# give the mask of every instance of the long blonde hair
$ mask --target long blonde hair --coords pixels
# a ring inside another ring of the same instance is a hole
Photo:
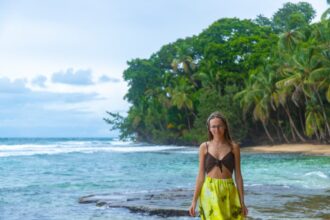
[[[208,137],[209,141],[213,140],[213,135],[210,131],[210,120],[211,120],[215,118],[221,119],[225,126],[225,128],[224,137],[226,142],[230,145],[232,146],[234,142],[233,141],[231,137],[227,120],[224,116],[224,115],[217,111],[212,113],[211,113],[207,120]]]

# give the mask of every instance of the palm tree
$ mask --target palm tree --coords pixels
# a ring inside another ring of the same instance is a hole
[[[185,75],[186,77],[190,82],[190,83],[196,87],[198,86],[196,82],[195,83],[194,75],[196,71],[198,66],[198,62],[194,58],[194,48],[192,48],[191,44],[185,43],[183,43],[178,45],[174,48],[176,49],[176,53],[175,57],[172,61],[171,65],[173,72],[179,74],[180,76],[180,73]]]
[[[253,108],[253,116],[255,120],[259,120],[261,122],[267,136],[270,141],[274,144],[274,140],[269,131],[267,127],[267,123],[269,118],[270,110],[271,97],[269,91],[265,90],[265,88],[268,88],[263,86],[263,83],[260,83],[261,76],[255,75],[251,75],[248,80],[246,84],[246,89],[242,90],[242,91],[237,93],[234,97],[234,99],[240,99],[240,104],[243,110],[243,118],[252,106]]]
[[[296,134],[300,140],[304,142],[305,142],[305,140],[303,136],[300,133],[296,126],[294,121],[289,107],[287,102],[288,98],[293,92],[292,86],[284,85],[283,84],[284,80],[281,80],[277,82],[276,85],[278,89],[277,93],[278,95],[278,102],[283,108],[289,120],[290,127],[293,140],[296,141]]]
[[[326,97],[328,102],[330,103],[330,85],[329,85],[327,90]]]
[[[323,21],[329,18],[330,12],[330,8],[326,9],[325,13],[324,11],[321,17],[322,22]],[[327,3],[330,4],[330,0],[327,0]]]
[[[255,100],[255,106],[253,111],[253,115],[255,120],[260,120],[267,135],[271,142],[274,143],[274,140],[271,135],[267,128],[267,123],[269,116],[269,108],[267,100],[262,98],[256,97]]]
[[[172,105],[176,106],[179,110],[183,109],[185,113],[185,116],[187,121],[188,129],[191,130],[192,126],[190,117],[191,115],[195,116],[194,109],[194,103],[192,95],[193,93],[194,87],[187,82],[187,79],[183,77],[179,77],[177,83],[177,85],[173,87],[169,87],[166,89],[170,97],[170,98]]]
[[[305,92],[310,98],[312,94],[316,95],[318,101],[318,105],[320,105],[322,114],[324,119],[326,128],[328,132],[330,138],[330,128],[322,98],[321,97],[318,90],[318,83],[316,79],[325,79],[325,82],[329,80],[329,73],[330,67],[323,67],[322,62],[319,55],[319,50],[314,48],[307,48],[309,49],[304,49],[300,51],[295,55],[294,59],[294,68],[287,71],[291,71],[294,75],[299,77],[296,82],[296,86],[300,86],[304,89],[306,87]]]
[[[297,30],[291,30],[293,31],[288,31],[281,34],[278,43],[278,48],[281,50],[290,51],[290,52],[294,51],[297,46],[305,37],[303,33]]]
[[[329,45],[328,36],[329,30],[323,27],[325,23],[324,24],[318,25],[314,25],[310,32],[313,34],[308,35],[302,36],[302,32],[294,31],[300,34],[296,41],[281,37],[279,48],[284,53],[291,55],[291,58],[284,62],[287,65],[281,69],[283,69],[282,74],[285,78],[277,82],[277,87],[282,88],[285,86],[293,87],[294,91],[291,95],[292,100],[298,107],[299,94],[302,94],[305,100],[305,103],[315,94],[321,109],[323,118],[324,118],[326,129],[330,138],[330,127],[328,122],[326,113],[321,96],[319,93],[320,86],[325,87],[327,85],[327,80],[323,80],[329,75],[329,69],[324,67],[324,59],[319,55],[323,53],[320,47],[324,46],[323,42],[327,42]],[[289,43],[294,42],[294,47]],[[328,50],[324,50],[324,53],[327,54]],[[318,76],[322,75],[322,77]]]
[[[220,95],[222,95],[221,92],[224,86],[222,82],[221,84],[221,73],[218,69],[217,71],[211,69],[206,73],[202,72],[198,72],[196,75],[196,79],[200,80],[202,84],[202,87],[205,88],[209,89],[211,91],[215,92]]]
[[[307,104],[306,109],[306,135],[308,136],[312,136],[314,133],[316,136],[318,141],[319,140],[324,139],[324,133],[323,131],[324,123],[323,119],[319,105],[315,105],[315,101],[313,104],[313,101],[309,101]]]

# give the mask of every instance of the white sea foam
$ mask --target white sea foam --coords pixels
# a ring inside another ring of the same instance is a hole
[[[186,147],[170,146],[149,146],[147,147],[143,146],[139,146],[137,147],[114,147],[110,150],[112,151],[119,152],[149,152],[162,151],[167,150],[182,149]]]
[[[248,183],[244,184],[245,186],[254,187],[259,186],[263,186],[265,184],[246,184]]]
[[[311,171],[313,172],[309,172],[304,175],[305,176],[315,176],[320,177],[326,179],[328,178],[328,176],[322,172],[320,171]]]
[[[186,147],[174,146],[152,146],[130,145],[130,146],[122,144],[121,146],[117,145],[116,146],[112,145],[108,145],[103,143],[101,144],[94,144],[83,142],[63,142],[65,143],[50,144],[46,145],[36,144],[12,145],[0,145],[0,157],[17,156],[29,156],[39,154],[61,154],[77,152],[78,153],[84,153],[107,152],[131,153],[138,152],[154,152],[172,150],[182,149]]]
[[[129,145],[134,144],[132,142],[122,141],[117,140],[113,140],[112,142],[111,140],[111,144],[116,146]]]
[[[187,150],[175,151],[175,153],[186,154],[198,154],[198,150],[189,150],[191,149]]]

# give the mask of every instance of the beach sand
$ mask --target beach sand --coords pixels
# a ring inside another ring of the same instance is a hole
[[[304,144],[283,144],[281,145],[267,145],[248,147],[242,147],[241,150],[243,152],[264,153],[300,153],[318,155],[323,155],[330,156],[330,145]]]

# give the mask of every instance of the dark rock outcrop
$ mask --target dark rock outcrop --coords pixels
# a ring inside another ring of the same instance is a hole
[[[286,219],[290,218],[299,219],[330,219],[329,198],[330,200],[330,190],[326,189],[308,189],[289,186],[277,185],[259,185],[245,187],[246,201],[252,217],[246,218],[250,220],[263,219],[267,219],[267,216],[275,216],[281,219]],[[127,194],[121,193],[90,195],[81,197],[79,203],[93,203],[99,206],[117,208],[126,208],[135,213],[140,213],[165,217],[188,216],[188,209],[190,205],[193,194],[193,190],[177,189],[145,193],[133,193]]]
[[[79,203],[85,204],[88,203],[94,203],[98,206],[104,206],[114,208],[126,208],[135,213],[143,213],[151,215],[156,215],[164,217],[179,216],[189,216],[188,210],[191,200],[193,196],[193,191],[191,190],[176,189],[176,190],[148,193],[117,194],[108,194],[92,195],[84,196],[79,199]]]

